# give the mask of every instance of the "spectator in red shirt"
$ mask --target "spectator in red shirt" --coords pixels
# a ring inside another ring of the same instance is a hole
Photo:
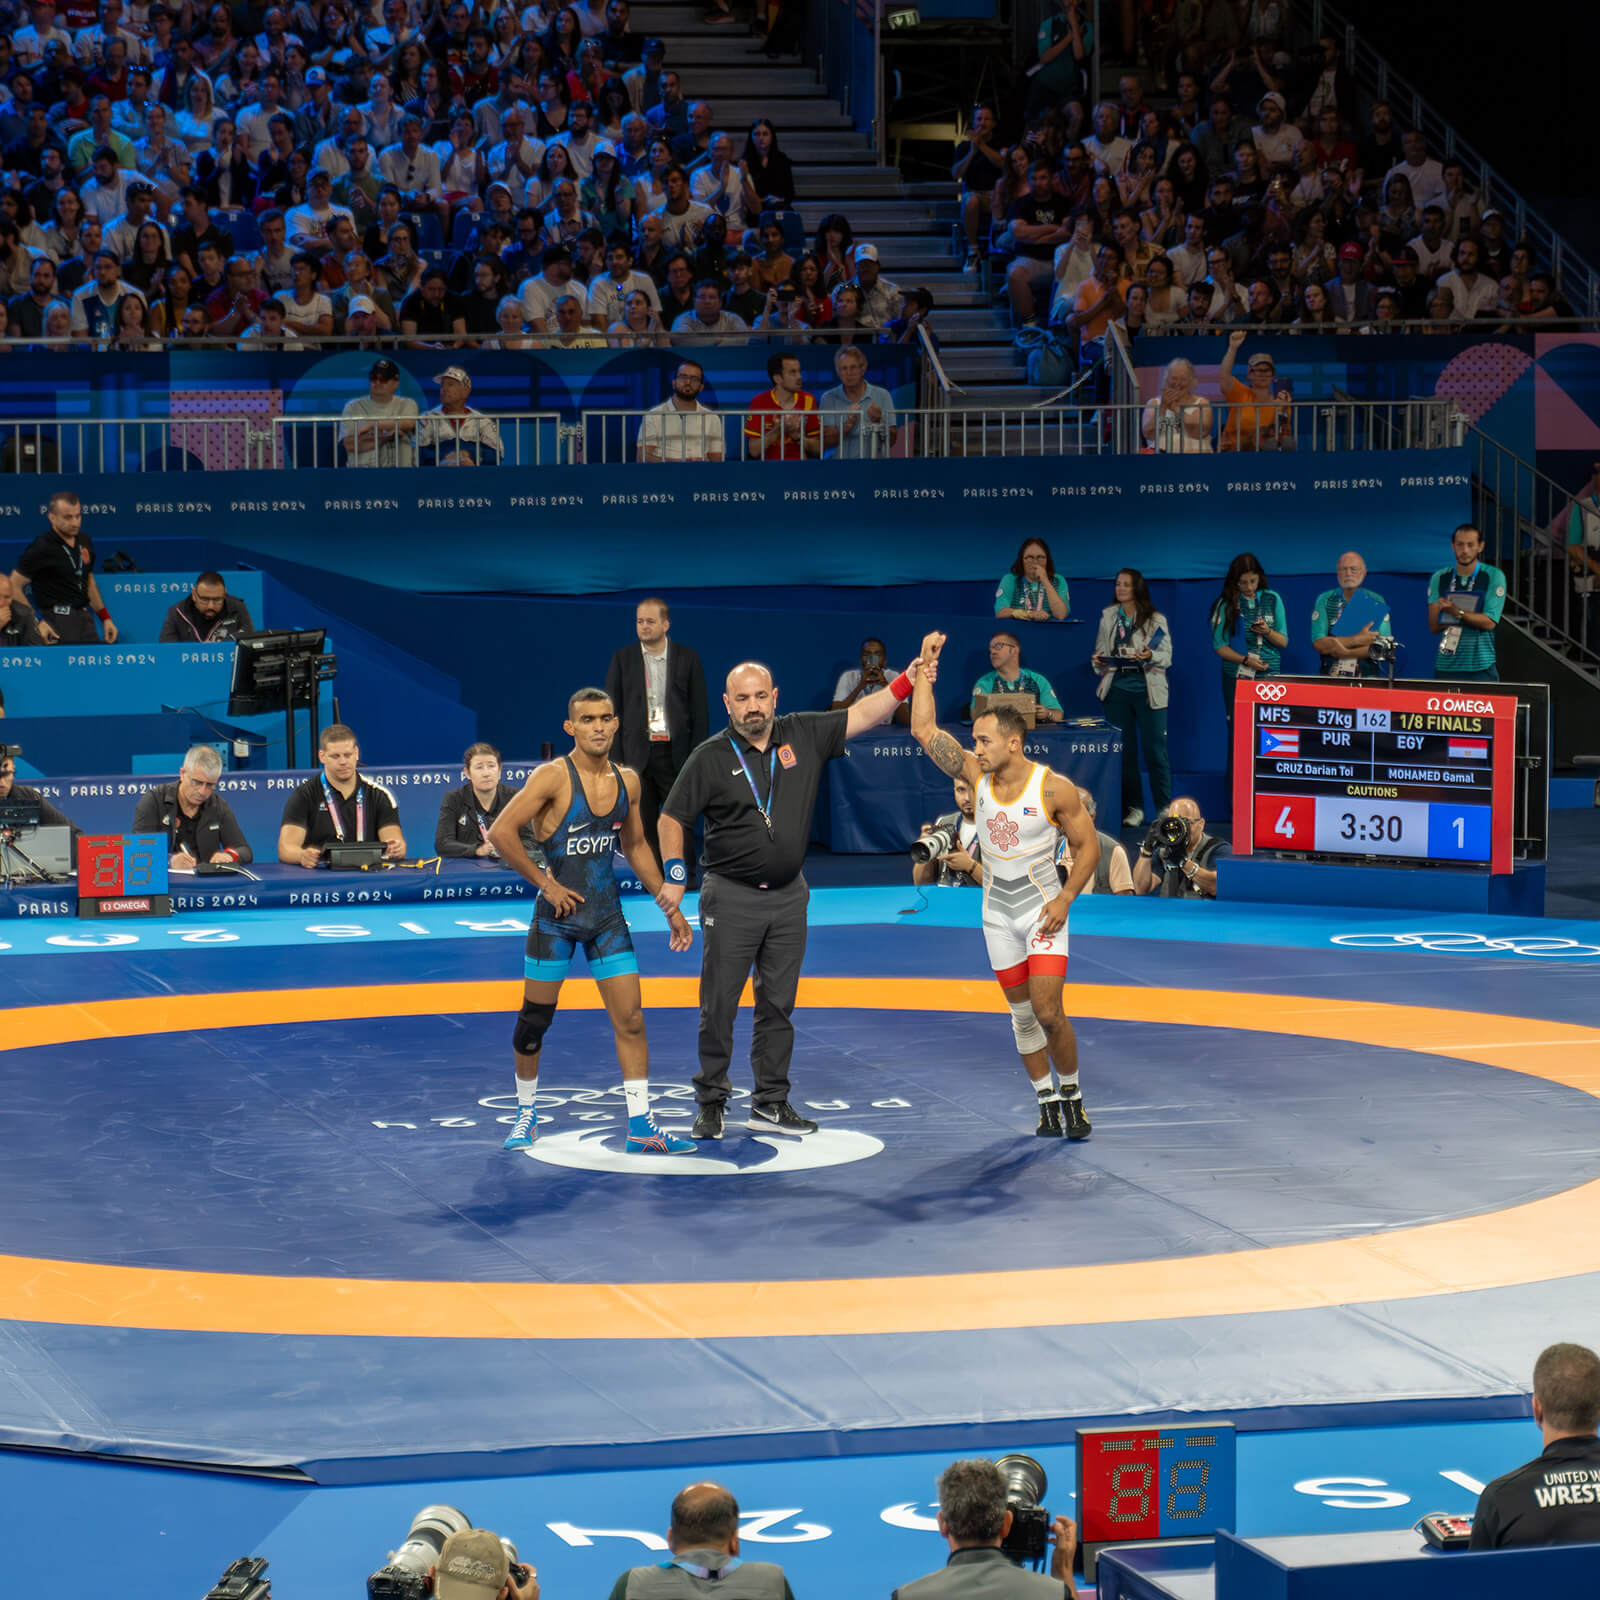
[[[800,413],[817,413],[817,398],[802,389],[801,363],[796,355],[777,351],[768,358],[767,368],[773,387],[751,400],[744,431],[747,458],[792,461],[822,455],[823,441],[820,419],[804,421]]]

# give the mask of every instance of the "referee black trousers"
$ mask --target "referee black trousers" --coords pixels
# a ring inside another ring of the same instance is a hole
[[[672,787],[676,774],[673,764],[670,741],[651,741],[647,759],[638,773],[640,788],[639,815],[644,834],[658,866],[663,862],[658,835],[658,820],[661,807]]]
[[[703,881],[700,897],[702,960],[699,1037],[700,1070],[695,1080],[697,1102],[722,1104],[730,1095],[729,1069],[736,1012],[746,978],[754,971],[754,1013],[751,1060],[754,1083],[753,1103],[758,1106],[779,1105],[790,1097],[789,1071],[794,1039],[792,1016],[806,944],[809,889],[803,876],[777,890],[761,890],[709,872]]]

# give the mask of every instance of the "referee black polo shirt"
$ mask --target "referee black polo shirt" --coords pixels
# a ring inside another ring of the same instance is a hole
[[[705,741],[690,754],[661,809],[689,832],[700,815],[706,818],[703,870],[755,887],[782,888],[800,876],[811,831],[816,794],[825,763],[845,753],[847,710],[787,714],[775,719],[767,751],[759,751],[731,728]],[[770,799],[770,834],[759,804]],[[741,753],[750,779],[739,763]]]
[[[1549,1443],[1538,1458],[1488,1484],[1480,1496],[1469,1540],[1472,1550],[1574,1543],[1600,1542],[1600,1438],[1590,1436],[1560,1438]]]
[[[48,527],[23,551],[15,566],[31,584],[35,610],[46,613],[60,609],[79,609],[88,607],[87,577],[94,569],[94,550],[91,542],[81,532],[73,547]]]
[[[381,827],[400,824],[397,806],[387,788],[359,777],[357,791],[347,798],[333,790],[345,842],[378,839]],[[306,830],[304,846],[323,848],[342,841],[328,808],[328,795],[320,776],[303,783],[289,794],[281,819],[283,825],[299,825]],[[358,832],[358,809],[361,825]]]

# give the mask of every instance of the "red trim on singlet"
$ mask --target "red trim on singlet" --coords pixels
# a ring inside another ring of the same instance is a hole
[[[1026,982],[1029,974],[1029,962],[1026,960],[1009,968],[995,971],[996,979],[1002,988],[1009,988]]]
[[[1030,954],[1026,964],[1028,975],[1052,976],[1065,977],[1068,958],[1064,956],[1041,954]]]

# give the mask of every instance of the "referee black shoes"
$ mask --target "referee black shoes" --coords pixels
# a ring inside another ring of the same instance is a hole
[[[776,1104],[751,1107],[747,1127],[756,1131],[771,1130],[796,1135],[808,1135],[818,1131],[818,1123],[801,1117],[786,1100]]]
[[[720,1140],[723,1134],[724,1114],[722,1102],[708,1102],[700,1105],[691,1133],[692,1140]]]

